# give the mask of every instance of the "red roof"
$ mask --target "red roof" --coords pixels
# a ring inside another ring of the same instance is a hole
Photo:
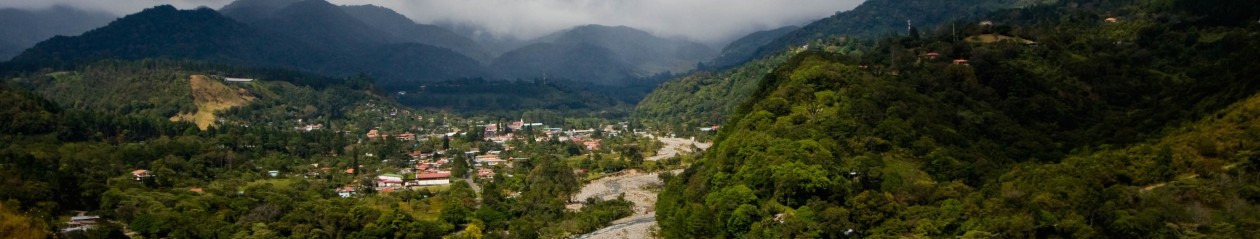
[[[417,174],[416,178],[421,180],[430,179],[441,179],[448,178],[452,175],[449,173],[424,173],[422,174]]]
[[[955,59],[953,62],[956,64],[966,63],[970,62],[966,59]]]

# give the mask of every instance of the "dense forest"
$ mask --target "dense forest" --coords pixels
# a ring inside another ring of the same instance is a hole
[[[835,38],[825,47],[802,52],[776,68],[722,127],[714,148],[682,174],[670,176],[657,204],[660,235],[669,238],[745,237],[750,238],[841,237],[1088,238],[1095,237],[1140,238],[1208,237],[1243,238],[1259,233],[1260,178],[1256,178],[1256,122],[1257,62],[1250,53],[1260,50],[1254,4],[1243,1],[1113,1],[1073,1],[991,13],[985,22],[955,22],[959,29],[941,28],[871,41]],[[858,51],[828,50],[830,46],[860,46]]]

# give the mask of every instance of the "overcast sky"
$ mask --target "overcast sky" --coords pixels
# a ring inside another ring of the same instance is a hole
[[[681,37],[704,42],[716,42],[728,40],[755,31],[790,25],[802,25],[813,20],[829,16],[838,11],[850,10],[863,0],[569,0],[328,0],[337,5],[352,5],[371,4],[388,7],[422,23],[444,21],[466,23],[482,26],[495,35],[512,35],[525,40],[574,26],[587,24],[622,25],[644,30],[666,37]],[[121,16],[160,4],[170,4],[182,9],[206,6],[217,9],[233,0],[0,0],[0,7],[41,8],[59,4],[92,10],[103,10]]]

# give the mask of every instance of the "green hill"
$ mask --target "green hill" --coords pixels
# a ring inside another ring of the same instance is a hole
[[[1014,43],[970,44],[946,32],[874,41],[855,52],[804,51],[776,69],[723,126],[714,147],[684,173],[668,178],[656,207],[661,235],[667,238],[747,237],[752,238],[825,237],[1102,238],[1151,238],[1197,236],[1236,238],[1257,234],[1260,179],[1254,176],[1258,138],[1253,135],[1260,82],[1254,79],[1258,63],[1245,53],[1260,50],[1260,43],[1244,40],[1257,32],[1256,24],[1226,25],[1173,1],[1165,5],[1133,1],[1085,2],[995,12],[989,16],[997,25],[1039,42],[1036,46]],[[1110,13],[1127,19],[1118,25],[1102,21]],[[959,31],[967,35],[986,34],[984,29],[974,26]],[[1249,6],[1242,1],[1228,1],[1226,5]],[[925,57],[927,51],[941,54],[937,59]],[[951,59],[969,59],[969,63],[953,63]]]

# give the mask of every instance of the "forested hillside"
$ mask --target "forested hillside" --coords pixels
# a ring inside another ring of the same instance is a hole
[[[632,116],[645,127],[686,135],[695,134],[698,127],[707,127],[724,123],[726,118],[746,99],[756,91],[760,81],[775,68],[797,53],[791,52],[772,57],[750,62],[735,68],[718,72],[700,71],[660,84],[639,103]]]
[[[891,34],[908,34],[908,28],[912,26],[922,29],[933,29],[958,26],[944,26],[943,23],[959,20],[976,18],[996,9],[1031,6],[1039,3],[1055,1],[1039,0],[979,0],[957,1],[921,0],[867,0],[854,9],[837,13],[829,17],[811,23],[763,45],[747,58],[741,59],[724,59],[728,62],[735,63],[765,57],[808,44],[820,38],[841,35],[868,38],[885,36]]]
[[[878,0],[866,2],[854,9],[837,13],[833,16],[815,21],[803,27],[790,27],[755,33],[733,42],[715,59],[704,68],[673,81],[665,82],[642,101],[635,111],[635,117],[645,125],[685,135],[696,134],[697,128],[721,124],[756,88],[762,78],[774,67],[784,62],[786,58],[803,50],[814,50],[857,55],[867,54],[853,42],[845,39],[868,39],[909,34],[905,20],[911,20],[917,33],[921,29],[936,29],[924,31],[944,32],[956,37],[959,30],[974,29],[973,25],[990,9],[1029,5],[1039,1],[1009,1],[1005,0],[954,2],[928,1],[886,1]],[[948,28],[939,24],[952,22]]]
[[[1253,14],[1213,14],[1222,9],[1255,9],[1246,1],[1218,1],[1208,8],[1196,1],[1066,1],[1055,4],[988,14],[993,26],[959,21],[958,38],[947,29],[869,42],[839,39],[825,47],[798,54],[774,71],[723,126],[713,149],[681,175],[670,176],[657,204],[662,236],[672,238],[745,237],[755,238],[836,237],[1092,238],[1157,238],[1198,236],[1240,238],[1259,233],[1260,178],[1255,177],[1257,138],[1250,133],[1257,122],[1257,61],[1245,52],[1260,50],[1260,43],[1249,40],[1260,32]],[[967,43],[966,36],[996,34],[1033,40]],[[861,45],[860,51],[829,51],[830,46]]]

